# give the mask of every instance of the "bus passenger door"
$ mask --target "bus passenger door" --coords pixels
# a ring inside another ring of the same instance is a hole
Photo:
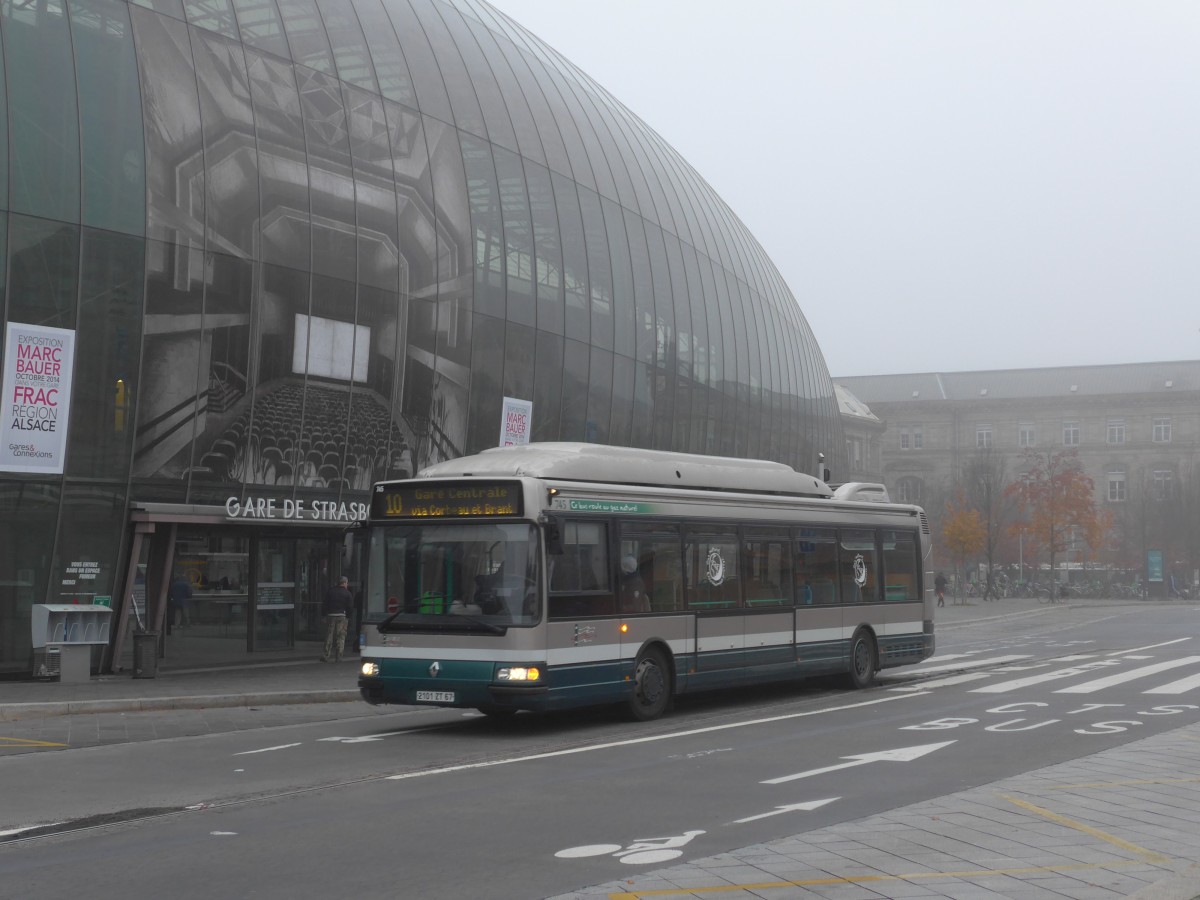
[[[795,668],[795,636],[789,538],[785,529],[772,528],[744,527],[742,531],[742,567],[740,572],[745,613],[745,666],[764,672],[769,669]]]
[[[740,546],[736,532],[723,532],[688,529],[684,537],[684,565],[688,608],[696,615],[696,633],[695,648],[697,672],[742,668],[745,664],[745,615],[741,605]]]

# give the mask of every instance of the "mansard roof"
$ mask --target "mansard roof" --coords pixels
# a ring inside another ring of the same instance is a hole
[[[941,400],[954,401],[978,401],[982,399],[1044,399],[1122,395],[1168,395],[1200,390],[1200,359],[1184,361],[957,372],[937,372],[867,376],[834,377],[834,382],[868,403],[924,402]]]

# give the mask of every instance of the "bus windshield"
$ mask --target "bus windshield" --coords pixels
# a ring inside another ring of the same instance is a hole
[[[366,611],[369,621],[385,617],[384,631],[428,630],[478,631],[499,634],[507,627],[536,625],[540,617],[537,529],[531,524],[460,523],[448,524],[411,523],[379,526],[371,530]]]

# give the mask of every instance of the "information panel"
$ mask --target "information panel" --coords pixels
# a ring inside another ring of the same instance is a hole
[[[432,518],[455,519],[519,516],[523,510],[522,488],[520,482],[435,482],[379,487],[372,500],[371,517],[377,519],[421,519]]]

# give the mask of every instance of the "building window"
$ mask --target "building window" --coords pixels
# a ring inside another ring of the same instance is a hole
[[[907,476],[900,479],[896,485],[896,502],[920,505],[922,501],[923,489],[923,483],[921,479],[913,476]]]
[[[918,450],[922,449],[923,445],[922,431],[920,426],[914,426],[912,434],[913,440],[913,449]]]
[[[1155,417],[1153,421],[1153,434],[1152,438],[1154,443],[1169,443],[1171,440],[1171,418],[1169,417]]]
[[[1124,444],[1126,439],[1125,421],[1122,417],[1118,419],[1109,419],[1107,425],[1107,442],[1110,444]]]
[[[911,435],[908,427],[900,428],[899,436],[900,442],[900,450],[908,450],[911,446]]]
[[[1019,423],[1018,445],[1021,447],[1031,447],[1035,445],[1035,428],[1033,423]]]
[[[862,437],[852,437],[847,439],[847,446],[850,466],[853,471],[861,471],[864,467],[864,443]]]
[[[1069,446],[1077,446],[1080,442],[1080,430],[1078,421],[1063,421],[1063,444]]]
[[[1154,496],[1159,500],[1166,500],[1170,496],[1173,480],[1173,474],[1171,470],[1153,470],[1153,484]]]
[[[1126,499],[1126,473],[1122,470],[1113,470],[1108,472],[1108,500],[1111,502],[1124,502]]]
[[[982,449],[991,448],[993,443],[992,438],[992,427],[989,423],[988,425],[978,425],[976,431],[976,444],[977,448]]]

